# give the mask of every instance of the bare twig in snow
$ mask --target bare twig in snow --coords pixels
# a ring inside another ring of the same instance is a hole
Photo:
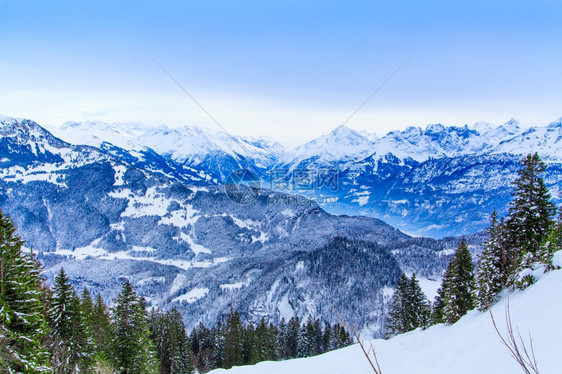
[[[535,356],[532,337],[529,331],[529,341],[527,345],[523,339],[517,327],[514,330],[511,318],[509,303],[509,300],[505,308],[506,330],[506,334],[504,337],[499,330],[491,310],[490,309],[490,314],[494,328],[500,339],[503,345],[507,347],[512,357],[521,367],[525,374],[539,374],[538,367],[538,362]]]
[[[334,313],[343,326],[352,332],[354,336],[371,366],[375,374],[383,374],[379,364],[375,349],[371,342],[369,340],[369,348],[367,351],[364,344],[361,340],[360,336],[360,332],[357,331],[354,326],[349,326],[341,317],[333,307]],[[373,359],[371,359],[371,351]]]

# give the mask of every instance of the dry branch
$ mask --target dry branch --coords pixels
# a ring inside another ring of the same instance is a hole
[[[503,345],[507,347],[513,359],[517,362],[524,372],[526,374],[539,374],[538,367],[538,362],[535,356],[532,337],[529,331],[529,342],[528,347],[523,339],[517,327],[514,330],[511,318],[509,300],[505,308],[506,330],[505,338],[499,330],[491,310],[490,309],[490,314],[493,326]],[[518,334],[514,334],[516,330]]]
[[[379,364],[375,349],[371,342],[369,341],[370,348],[366,351],[364,344],[361,340],[360,335],[360,331],[358,332],[355,327],[347,324],[341,317],[333,307],[333,311],[336,316],[343,326],[352,332],[354,336],[371,366],[375,374],[383,374]],[[373,359],[371,359],[370,355],[371,351]]]

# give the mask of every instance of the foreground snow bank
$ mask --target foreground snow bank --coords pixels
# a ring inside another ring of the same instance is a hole
[[[381,366],[383,374],[454,374],[517,373],[521,371],[499,339],[493,328],[489,313],[472,311],[453,326],[437,325],[423,331],[416,331],[398,336],[389,340],[373,340]],[[536,283],[524,291],[515,291],[492,307],[492,312],[501,331],[505,331],[505,308],[509,300],[513,325],[518,327],[525,340],[531,332],[540,374],[560,373],[562,344],[562,271],[558,270],[543,274],[538,268],[534,273],[538,279]],[[350,347],[309,358],[291,360],[280,362],[263,362],[253,366],[237,367],[230,370],[216,370],[211,373],[246,374],[301,374],[367,374],[373,372],[357,344]],[[562,252],[558,252],[555,257],[555,263],[562,266]]]

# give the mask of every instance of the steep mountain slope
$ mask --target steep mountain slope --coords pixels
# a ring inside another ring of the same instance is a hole
[[[515,363],[495,332],[489,314],[476,311],[472,311],[452,326],[436,325],[424,331],[417,330],[413,332],[397,336],[389,340],[372,340],[382,371],[386,374],[412,373],[429,374],[515,373],[522,372],[519,366]],[[543,274],[541,269],[536,272],[541,278],[537,283],[524,291],[517,291],[505,297],[491,309],[501,332],[505,335],[505,309],[509,303],[513,325],[517,327],[529,347],[527,334],[531,334],[540,374],[560,373],[559,339],[562,334],[562,326],[559,322],[562,298],[552,296],[559,294],[559,286],[562,282],[562,271],[558,270]],[[218,369],[211,373],[251,374],[256,373],[365,374],[373,372],[358,345],[353,346],[310,358],[290,360],[282,362],[263,362],[253,366],[237,367],[230,370]],[[558,252],[556,262],[562,266],[562,253]]]

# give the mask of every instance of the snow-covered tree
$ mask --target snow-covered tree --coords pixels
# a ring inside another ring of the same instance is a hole
[[[12,373],[47,373],[51,372],[48,353],[42,345],[42,340],[48,333],[48,327],[45,319],[44,308],[41,298],[41,288],[42,282],[39,265],[32,254],[23,254],[22,249],[23,242],[15,233],[15,227],[10,219],[0,211],[0,362],[3,372]]]
[[[430,310],[428,300],[420,286],[415,274],[414,273],[410,279],[403,273],[398,280],[396,289],[391,300],[391,309],[386,322],[387,336],[391,336],[413,330],[419,327],[426,327],[429,323],[429,318]]]
[[[80,300],[76,294],[76,292],[62,266],[55,279],[51,307],[49,311],[49,317],[51,328],[51,341],[52,363],[55,373],[59,374],[67,374],[90,371],[92,365],[92,343],[82,310]]]
[[[471,255],[464,239],[463,239],[459,245],[445,272],[442,284],[442,311],[443,321],[449,323],[454,323],[470,310],[474,308],[474,268]]]
[[[476,304],[480,310],[487,310],[495,300],[498,293],[508,285],[509,278],[515,271],[519,262],[519,254],[506,244],[507,233],[506,226],[503,220],[498,220],[495,210],[491,216],[491,221],[490,226],[487,231],[488,237],[484,244],[484,250],[480,256],[476,276]]]
[[[523,168],[518,171],[519,176],[514,182],[515,188],[513,192],[514,198],[510,205],[509,215],[506,222],[509,233],[508,237],[509,245],[520,253],[521,258],[530,253],[531,261],[537,260],[538,255],[551,230],[552,221],[556,208],[550,200],[550,194],[541,175],[547,167],[537,153],[527,155],[522,161]]]
[[[555,269],[552,263],[552,259],[555,252],[562,250],[562,208],[561,206],[558,212],[558,217],[555,223],[552,227],[546,241],[541,249],[540,257],[540,261],[546,265],[546,271]]]

